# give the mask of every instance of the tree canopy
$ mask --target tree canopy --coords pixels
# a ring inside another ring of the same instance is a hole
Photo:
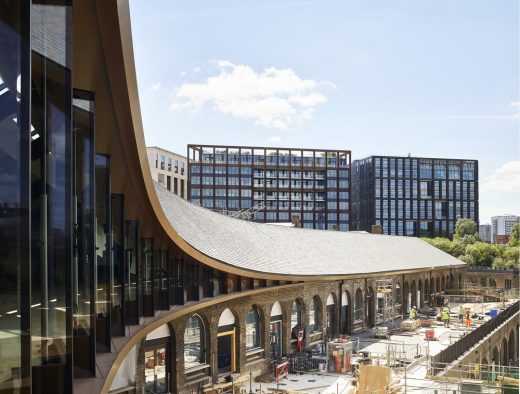
[[[456,224],[453,240],[441,237],[429,238],[421,238],[426,242],[472,266],[486,267],[500,269],[520,269],[520,243],[519,239],[520,231],[520,224],[514,224],[508,245],[494,244],[490,244],[480,241],[478,237],[477,224],[469,219],[459,219]]]
[[[512,228],[509,240],[509,246],[514,246],[518,247],[520,243],[520,223],[516,223]]]
[[[455,228],[454,239],[460,239],[466,236],[474,236],[478,237],[478,228],[477,223],[470,219],[465,218],[461,218],[456,221]]]

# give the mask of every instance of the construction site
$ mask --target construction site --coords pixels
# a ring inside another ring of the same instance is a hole
[[[474,394],[479,393],[519,393],[518,345],[519,313],[519,289],[503,291],[468,285],[452,294],[434,294],[424,307],[401,311],[401,306],[394,302],[391,281],[378,281],[375,326],[349,335],[332,338],[293,354],[273,365],[273,374],[235,383],[232,389],[235,393],[310,393],[333,394],[390,393]]]

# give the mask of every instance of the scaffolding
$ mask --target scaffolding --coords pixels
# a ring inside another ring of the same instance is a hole
[[[227,216],[242,220],[251,221],[255,220],[255,215],[257,212],[265,210],[265,205],[263,201],[250,208],[239,210],[215,209],[208,209],[214,212]],[[192,203],[195,205],[201,206],[200,202],[197,201]]]
[[[265,209],[265,205],[264,202],[261,202],[248,209],[244,209],[230,213],[231,217],[243,220],[247,220],[249,221],[254,220],[255,216],[256,213]]]
[[[381,319],[380,322],[384,323],[388,322],[392,324],[396,329],[397,327],[394,321],[394,298],[393,294],[394,284],[394,280],[386,278],[387,279],[380,279],[376,280],[377,296],[377,312],[378,320]]]

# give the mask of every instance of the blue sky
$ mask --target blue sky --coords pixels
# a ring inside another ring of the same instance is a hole
[[[156,145],[184,154],[188,143],[194,143],[350,149],[354,160],[374,154],[478,159],[480,172],[480,223],[489,222],[490,216],[505,213],[520,214],[519,67],[519,4],[517,0],[397,0],[393,1],[307,0],[226,0],[212,1],[130,0],[134,48],[141,105],[147,145]]]

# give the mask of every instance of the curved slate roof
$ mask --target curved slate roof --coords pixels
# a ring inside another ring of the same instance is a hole
[[[417,238],[363,233],[305,229],[256,223],[232,218],[193,204],[176,196],[154,182],[159,201],[172,227],[186,242],[204,254],[218,261],[244,269],[260,272],[287,275],[306,275],[313,276],[365,274],[406,270],[464,266],[463,262]]]

